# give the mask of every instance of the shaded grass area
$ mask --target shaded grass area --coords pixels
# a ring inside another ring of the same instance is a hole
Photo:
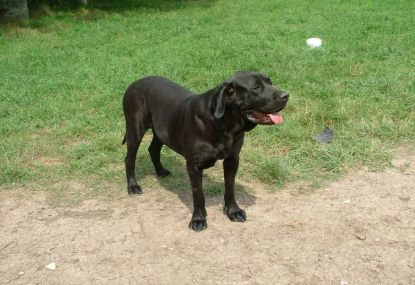
[[[280,127],[259,127],[248,134],[241,157],[240,178],[247,180],[261,180],[273,188],[297,181],[312,181],[317,185],[350,169],[364,165],[373,170],[389,165],[392,148],[399,144],[413,145],[415,134],[415,48],[413,6],[412,1],[259,1],[131,1],[91,1],[87,8],[66,7],[59,2],[44,9],[44,14],[21,26],[0,26],[0,67],[2,78],[0,85],[0,185],[6,187],[16,183],[33,183],[42,181],[47,185],[75,179],[83,180],[93,191],[125,191],[123,161],[125,150],[121,143],[125,131],[121,106],[122,94],[131,82],[143,76],[156,74],[168,77],[196,92],[201,92],[218,84],[238,70],[253,70],[265,72],[282,88],[290,91],[291,99],[284,113],[286,123]],[[163,150],[165,163],[176,175],[166,180],[172,188],[186,189],[188,185],[183,160],[169,150]],[[147,152],[148,138],[139,153],[138,175],[144,178],[144,187],[154,185],[153,171]],[[335,130],[334,144],[317,146],[312,137],[327,125]],[[323,49],[311,50],[305,46],[305,39],[316,35],[323,39]],[[207,192],[216,193],[222,191],[216,182]],[[222,178],[221,172],[207,171],[218,180]]]
[[[140,9],[141,10],[146,9],[158,11],[174,10],[183,8],[187,8],[190,6],[203,6],[207,7],[217,0],[154,0],[150,1],[146,0],[119,0],[115,1],[111,0],[89,0],[86,8],[90,10],[95,9],[103,10],[109,12],[123,12]],[[85,6],[80,5],[79,2],[70,0],[28,0],[29,9],[36,14],[47,12],[48,10],[53,11],[62,11],[67,12],[73,10],[75,11],[81,7],[84,8]]]

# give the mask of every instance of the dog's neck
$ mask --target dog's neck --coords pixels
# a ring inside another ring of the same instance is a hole
[[[251,131],[256,125],[246,121],[240,111],[225,105],[225,112],[222,118],[219,119],[214,117],[214,114],[216,106],[217,98],[219,95],[222,88],[222,84],[218,86],[203,93],[197,96],[197,99],[200,103],[196,105],[198,106],[200,111],[198,113],[206,115],[202,119],[205,123],[214,127],[215,129],[215,133],[219,135],[230,135],[232,136],[242,132]],[[209,110],[209,116],[206,116],[207,113],[206,110]]]

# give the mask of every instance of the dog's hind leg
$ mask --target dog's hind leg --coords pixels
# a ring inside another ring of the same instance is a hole
[[[153,129],[153,138],[149,147],[148,150],[157,175],[161,177],[165,177],[171,174],[171,172],[163,167],[160,160],[160,154],[163,144],[157,136]]]
[[[125,158],[126,173],[128,189],[128,194],[142,194],[142,189],[138,184],[135,177],[135,169],[136,157],[139,146],[147,128],[141,123],[139,127],[136,123],[132,124],[127,123],[126,134],[127,154]]]

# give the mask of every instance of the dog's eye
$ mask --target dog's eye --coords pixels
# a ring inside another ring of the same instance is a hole
[[[258,85],[255,85],[253,89],[256,90],[257,90],[261,89],[261,85],[257,84]]]

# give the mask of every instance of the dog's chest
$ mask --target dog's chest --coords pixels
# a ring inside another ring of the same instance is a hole
[[[206,143],[200,142],[197,146],[196,154],[194,158],[195,158],[197,165],[202,169],[208,168],[214,165],[217,160],[226,158],[230,154],[232,150],[233,144],[233,137],[227,136],[223,136],[221,139],[217,140],[214,144],[210,143]]]
[[[223,159],[228,156],[232,148],[233,144],[233,138],[230,136],[226,136],[219,140],[215,146],[216,151],[216,155],[217,159]]]

